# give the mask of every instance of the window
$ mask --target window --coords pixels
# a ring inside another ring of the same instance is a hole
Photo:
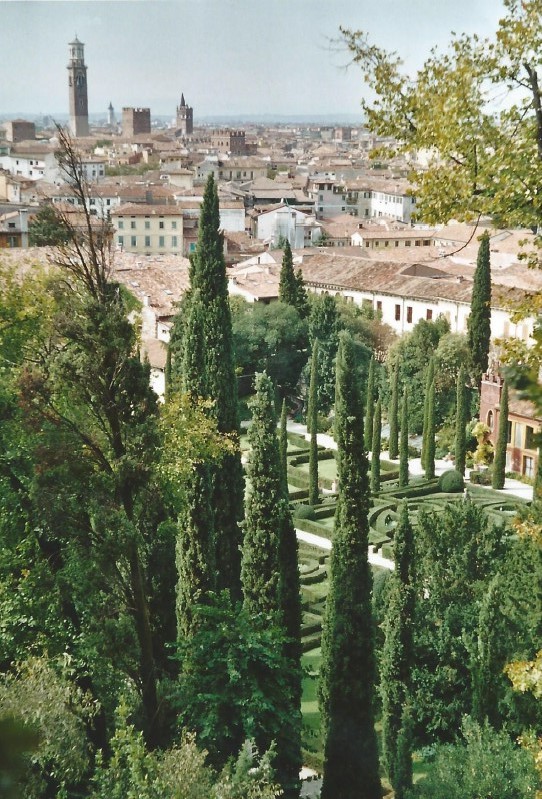
[[[405,247],[411,247],[411,241],[407,240],[405,242]]]
[[[163,219],[160,219],[159,222],[159,229],[164,229],[164,223]]]
[[[487,424],[491,432],[494,430],[494,414],[492,410],[489,410],[487,416]]]
[[[145,247],[150,247],[151,245],[151,240],[150,236],[145,236]]]
[[[163,236],[159,236],[159,247],[164,247],[165,245],[165,237]]]
[[[534,476],[534,458],[530,456],[524,456],[523,461],[523,473],[526,477],[533,478]]]
[[[515,426],[514,437],[514,446],[520,448],[521,448],[522,444],[523,434],[523,425],[517,422],[516,422]]]
[[[395,319],[396,321],[400,321],[401,317],[401,308],[400,304],[396,304],[395,307]]]
[[[512,423],[509,419],[507,425],[507,443],[511,443],[512,439]]]
[[[144,226],[145,230],[150,230],[150,220],[146,219],[145,218]]]
[[[132,236],[131,239],[131,245],[132,247],[136,247],[137,245],[137,238],[136,236]]]
[[[412,323],[413,311],[412,306],[407,306],[407,323]]]
[[[124,221],[121,219],[119,219],[118,222],[118,229],[123,229],[124,227]]]
[[[118,243],[121,248],[124,244],[124,236],[120,235],[117,240],[118,240]]]
[[[130,224],[130,228],[133,230],[136,229],[136,224],[135,220],[131,220]]]
[[[431,309],[426,309],[426,320],[430,321],[433,317],[433,310]]]
[[[535,433],[534,428],[530,426],[526,426],[525,449],[536,449]]]
[[[177,221],[175,220],[173,220],[171,224],[172,229],[175,230],[177,229]]]
[[[178,246],[177,241],[177,237],[175,234],[173,237],[172,235],[171,245],[174,249],[175,248]]]
[[[395,240],[395,247],[398,247],[399,245],[399,241],[397,240]]]
[[[420,245],[421,247],[421,240],[415,240],[415,246],[419,247]]]
[[[382,312],[382,301],[378,300],[377,299],[376,306],[377,311]]]

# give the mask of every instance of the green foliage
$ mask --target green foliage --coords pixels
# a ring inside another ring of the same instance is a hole
[[[315,519],[315,511],[313,506],[301,503],[294,505],[293,514],[293,519]]]
[[[503,384],[500,403],[497,438],[496,442],[492,472],[492,487],[495,489],[503,489],[505,480],[507,443],[508,439],[508,421],[509,401],[508,382],[505,380]]]
[[[537,76],[540,65],[540,5],[534,0],[520,3],[515,0],[506,0],[495,36],[482,38],[477,35],[455,34],[446,51],[432,50],[413,78],[403,71],[401,57],[370,43],[365,32],[342,30],[344,38],[371,91],[372,100],[363,104],[369,127],[375,133],[392,138],[403,152],[424,150],[435,153],[427,169],[416,169],[411,178],[415,184],[420,217],[429,223],[446,222],[450,219],[468,220],[491,214],[500,227],[537,225],[540,218],[540,203],[535,189],[540,183],[540,131],[542,123],[537,112],[540,96]],[[495,111],[493,98],[513,90],[514,102]]]
[[[266,371],[279,389],[282,395],[293,393],[298,382],[301,372],[307,361],[307,323],[293,306],[280,302],[269,305],[242,302],[233,306],[233,316],[232,320],[236,367],[244,374]]]
[[[455,469],[454,469],[443,472],[439,479],[438,485],[441,492],[446,493],[461,493],[464,489],[464,479],[462,473]]]
[[[417,597],[415,629],[416,658],[413,673],[413,692],[412,707],[415,723],[415,735],[420,743],[437,740],[454,740],[462,716],[472,710],[471,656],[477,636],[479,601],[486,591],[487,583],[500,568],[507,553],[506,537],[502,527],[492,526],[482,509],[466,500],[446,506],[437,512],[419,511],[416,541],[416,587]]]
[[[24,722],[29,732],[24,738],[31,745],[23,780],[26,796],[38,799],[49,789],[60,792],[74,790],[88,774],[92,764],[86,728],[96,711],[95,703],[91,696],[84,694],[75,684],[68,656],[62,661],[50,664],[43,658],[30,658],[15,671],[4,675],[0,684],[0,716],[3,720],[16,718]]]
[[[467,331],[471,367],[479,385],[482,375],[487,371],[491,331],[491,280],[489,235],[486,230],[481,237],[473,283],[470,315],[467,320]]]
[[[254,740],[260,751],[265,751],[269,741],[280,737],[282,728],[290,725],[290,710],[284,707],[284,697],[290,691],[283,656],[284,636],[272,618],[261,617],[262,624],[254,624],[254,619],[246,609],[232,605],[224,594],[208,606],[196,608],[197,622],[192,639],[179,642],[179,655],[183,668],[178,693],[175,698],[180,724],[187,729],[194,730],[199,744],[209,752],[209,763],[220,768],[236,753],[246,738]]]
[[[433,357],[431,357],[428,363],[425,373],[425,388],[424,399],[423,424],[421,458],[421,464],[424,469],[426,468],[427,454],[427,447],[429,438],[428,433],[429,410],[431,386],[434,382],[435,366],[435,362]]]
[[[278,795],[278,787],[273,784],[270,751],[258,760],[249,741],[244,745],[237,759],[228,764],[219,774],[206,764],[206,752],[197,748],[194,735],[184,734],[180,743],[166,751],[148,752],[140,734],[128,720],[126,708],[122,704],[117,713],[116,729],[112,739],[112,755],[108,762],[99,762],[94,781],[93,799],[126,799],[130,797],[141,799],[159,799],[166,796],[175,799],[272,799]]]
[[[424,435],[424,440],[426,439],[425,461],[424,466],[426,479],[432,479],[435,475],[435,435],[436,431],[435,418],[435,382],[434,379],[431,383],[428,395],[427,414],[427,426]]]
[[[372,447],[374,409],[376,399],[375,382],[375,374],[376,366],[374,356],[370,362],[367,382],[366,405],[364,432],[364,441],[365,449],[368,453]]]
[[[457,376],[456,399],[456,420],[455,443],[455,468],[463,476],[465,472],[466,452],[467,447],[466,432],[466,427],[468,419],[467,402],[465,381],[466,375],[464,367],[462,366]]]
[[[217,190],[212,173],[207,180],[201,210],[196,251],[191,259],[188,324],[180,321],[183,340],[180,348],[185,360],[177,366],[191,369],[186,379],[195,380],[213,402],[213,413],[217,421],[218,430],[235,438],[238,432],[237,382],[235,372],[232,326],[222,239],[220,232],[219,206]],[[239,451],[224,457],[218,467],[213,470],[213,503],[218,587],[230,589],[235,597],[240,597],[240,534],[239,525],[243,512],[243,477]],[[198,315],[194,321],[191,306],[194,302],[200,306],[197,310]],[[197,377],[197,368],[202,362],[201,377]],[[194,341],[194,352],[190,342]]]
[[[308,501],[311,506],[318,504],[319,494],[318,471],[318,446],[317,442],[318,422],[318,407],[317,403],[318,381],[318,338],[313,341],[307,415],[307,427],[310,432],[309,471],[309,491]]]
[[[409,477],[409,473],[408,469],[409,463],[408,432],[408,391],[405,386],[403,393],[401,412],[400,446],[399,455],[400,462],[399,467],[399,486],[403,487],[408,485]]]
[[[380,465],[381,443],[381,402],[379,398],[376,405],[373,422],[373,431],[371,451],[370,488],[372,493],[377,493],[380,489]]]
[[[399,454],[399,432],[398,428],[399,402],[399,370],[397,365],[392,371],[391,382],[391,397],[388,411],[389,431],[389,458],[393,460],[397,459]]]
[[[322,294],[312,298],[309,322],[309,339],[311,346],[317,338],[318,342],[318,368],[317,397],[318,409],[320,413],[328,414],[333,404],[335,388],[335,361],[338,345],[339,319],[336,301],[334,297],[328,294]]]
[[[369,495],[367,472],[367,458],[363,445],[363,412],[359,389],[354,372],[354,360],[350,340],[346,337],[341,340],[337,361],[336,410],[336,436],[338,448],[338,475],[340,489],[335,518],[335,532],[330,567],[330,586],[326,604],[322,640],[322,663],[320,673],[319,697],[324,736],[324,780],[322,788],[322,799],[365,797],[369,799],[379,799],[381,794],[379,777],[377,745],[374,728],[373,689],[375,672],[373,630],[371,607],[371,575],[367,559]]]
[[[46,204],[41,207],[29,224],[29,242],[30,246],[56,246],[65,244],[69,241],[70,235],[70,229],[62,215],[58,212],[52,204]]]
[[[274,387],[268,376],[263,373],[256,376],[256,393],[252,403],[253,418],[249,433],[249,442],[251,446],[251,456],[246,473],[251,487],[246,503],[242,560],[242,580],[245,606],[252,615],[275,613],[278,609],[278,556],[281,519],[288,511],[281,481],[281,477],[274,405]]]
[[[289,796],[295,794],[301,762],[300,735],[301,726],[300,715],[301,684],[300,667],[300,636],[301,614],[297,557],[297,542],[291,518],[280,459],[274,405],[274,387],[266,373],[256,375],[256,393],[252,404],[253,418],[249,433],[251,456],[247,471],[250,488],[246,503],[241,573],[244,597],[244,608],[256,627],[267,626],[271,618],[283,631],[283,694],[275,692],[273,699],[283,718],[281,727],[277,730],[274,719],[268,722],[264,715],[258,722],[261,726],[259,737],[255,738],[259,746],[267,749],[273,740],[277,743],[276,765],[278,778]]]
[[[358,368],[361,374],[366,375],[369,362],[372,354],[382,357],[396,338],[396,334],[391,327],[381,321],[381,314],[363,305],[359,306],[355,303],[349,302],[344,298],[339,296],[337,302],[340,320],[340,328],[348,331],[352,339]]]
[[[401,508],[399,520],[394,537],[394,551],[395,569],[390,576],[388,590],[388,602],[384,625],[385,639],[380,668],[380,690],[382,698],[383,750],[388,775],[398,797],[403,797],[405,792],[412,784],[412,768],[410,732],[410,722],[405,726],[405,715],[411,691],[411,671],[414,659],[413,630],[415,603],[414,572],[414,536],[408,513],[408,507],[406,501]]]
[[[418,784],[413,796],[430,799],[477,799],[481,797],[498,797],[502,799],[535,798],[538,783],[532,755],[510,739],[506,733],[497,731],[487,724],[479,725],[466,716],[461,724],[462,742],[439,748],[429,776]]]
[[[301,318],[307,317],[308,312],[308,303],[302,275],[299,270],[297,274],[294,272],[292,252],[288,240],[284,244],[284,251],[280,275],[279,290],[279,301],[287,305],[294,307],[298,312]]]
[[[422,319],[416,324],[410,333],[406,333],[390,348],[387,358],[388,363],[398,365],[400,374],[400,382],[409,389],[409,433],[422,433],[424,420],[424,409],[427,387],[428,356],[437,351],[441,340],[449,336],[449,323],[442,315],[435,320],[429,321]],[[437,387],[438,401],[436,407],[436,422],[438,426],[449,414],[455,400],[455,366],[449,367],[439,359],[439,365]],[[457,344],[463,352],[463,338],[454,336],[448,341],[453,351]],[[447,345],[445,358],[451,356]],[[452,363],[458,363],[454,354]]]

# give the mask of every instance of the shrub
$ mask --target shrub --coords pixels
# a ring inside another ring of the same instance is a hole
[[[470,483],[485,486],[490,486],[492,482],[492,476],[490,470],[486,470],[480,471],[474,470],[470,472]]]
[[[315,519],[315,511],[313,506],[301,503],[294,507],[292,515],[294,519]]]
[[[444,493],[458,493],[464,491],[464,481],[463,477],[459,471],[453,469],[445,472],[440,476],[439,483],[439,490]]]

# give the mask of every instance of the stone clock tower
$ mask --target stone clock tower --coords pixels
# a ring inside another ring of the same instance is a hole
[[[70,119],[70,130],[74,137],[89,136],[87,83],[87,68],[84,62],[84,45],[76,37],[69,45],[69,58],[68,71]]]

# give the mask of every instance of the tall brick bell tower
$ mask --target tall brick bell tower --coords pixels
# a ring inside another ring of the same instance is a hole
[[[89,135],[88,109],[87,80],[87,68],[84,62],[84,44],[76,37],[69,45],[69,63],[67,67],[68,71],[70,119],[70,129],[73,137],[83,137]]]

